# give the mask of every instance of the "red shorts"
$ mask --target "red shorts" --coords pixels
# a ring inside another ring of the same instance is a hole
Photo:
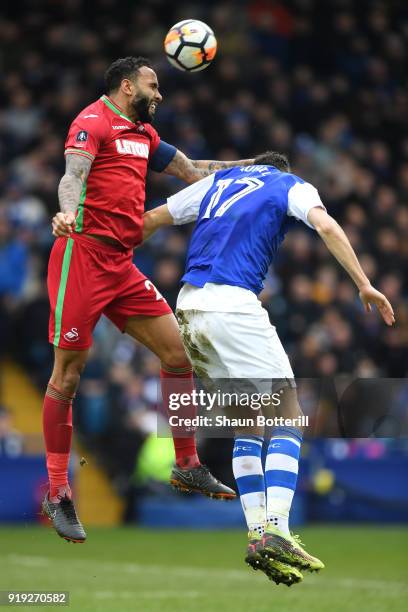
[[[89,348],[92,343],[92,332],[101,315],[104,314],[123,332],[128,318],[139,315],[162,316],[172,312],[166,301],[151,282],[136,267],[132,261],[132,250],[124,251],[113,245],[107,244],[79,234],[74,234],[73,238],[57,238],[51,252],[48,269],[48,290],[50,303],[49,340],[55,346],[67,349],[82,350]]]

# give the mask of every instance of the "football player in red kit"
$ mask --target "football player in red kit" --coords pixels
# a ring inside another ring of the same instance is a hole
[[[60,210],[53,219],[53,234],[57,237],[50,256],[48,275],[48,289],[51,308],[49,338],[55,349],[54,367],[44,399],[43,424],[50,489],[43,502],[43,509],[52,521],[58,534],[68,540],[82,542],[87,538],[76,513],[67,476],[72,434],[72,404],[92,341],[92,332],[101,315],[105,314],[122,332],[126,332],[154,352],[161,360],[161,378],[164,403],[168,403],[168,396],[182,386],[183,393],[193,388],[192,370],[181,341],[176,320],[165,299],[132,262],[132,251],[142,240],[146,169],[167,173],[192,183],[221,168],[250,164],[254,160],[243,160],[235,162],[192,161],[174,147],[162,141],[151,124],[158,104],[162,101],[157,77],[147,59],[128,57],[114,61],[105,74],[107,94],[81,111],[71,125],[66,143],[66,169],[58,188]],[[171,483],[182,490],[197,491],[215,498],[226,499],[235,497],[235,492],[218,481],[198,459],[194,433],[176,436],[173,432],[176,460],[171,476]]]

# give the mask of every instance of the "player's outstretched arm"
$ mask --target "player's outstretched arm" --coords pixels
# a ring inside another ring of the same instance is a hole
[[[371,311],[371,303],[376,305],[383,319],[387,325],[391,325],[395,322],[394,313],[391,305],[385,296],[374,288],[365,274],[349,241],[343,230],[335,220],[322,208],[316,207],[310,209],[307,217],[309,222],[313,225],[323,240],[330,251],[348,273],[359,289],[360,298],[367,312]]]
[[[143,241],[145,240],[160,227],[166,225],[181,225],[193,222],[197,219],[202,199],[213,184],[214,176],[209,176],[195,182],[167,199],[167,203],[163,205],[148,211],[144,215]]]
[[[174,220],[172,216],[169,211],[167,204],[165,204],[154,209],[148,211],[144,213],[143,220],[143,241],[147,240],[156,230],[163,226],[168,225],[174,225]]]
[[[245,166],[254,164],[254,159],[231,161],[197,160],[191,160],[184,154],[178,150],[172,160],[164,170],[164,172],[183,180],[190,184],[195,182],[221,169],[225,169],[237,166]]]
[[[75,217],[78,206],[83,185],[87,178],[92,164],[92,160],[82,155],[74,154],[68,154],[66,157],[66,166],[65,173],[61,179],[58,189],[59,204],[61,211],[55,215],[52,221],[53,235],[59,237],[64,236],[68,236],[75,230]]]

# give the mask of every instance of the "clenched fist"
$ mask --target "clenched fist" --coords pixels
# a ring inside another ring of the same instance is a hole
[[[52,218],[52,232],[54,236],[59,237],[66,237],[70,235],[74,231],[76,223],[75,214],[71,212],[65,213],[59,212]]]

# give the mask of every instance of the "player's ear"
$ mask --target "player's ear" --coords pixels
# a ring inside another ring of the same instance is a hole
[[[126,79],[122,79],[120,87],[121,91],[127,95],[133,95],[135,90],[135,85],[130,79],[124,78]]]

